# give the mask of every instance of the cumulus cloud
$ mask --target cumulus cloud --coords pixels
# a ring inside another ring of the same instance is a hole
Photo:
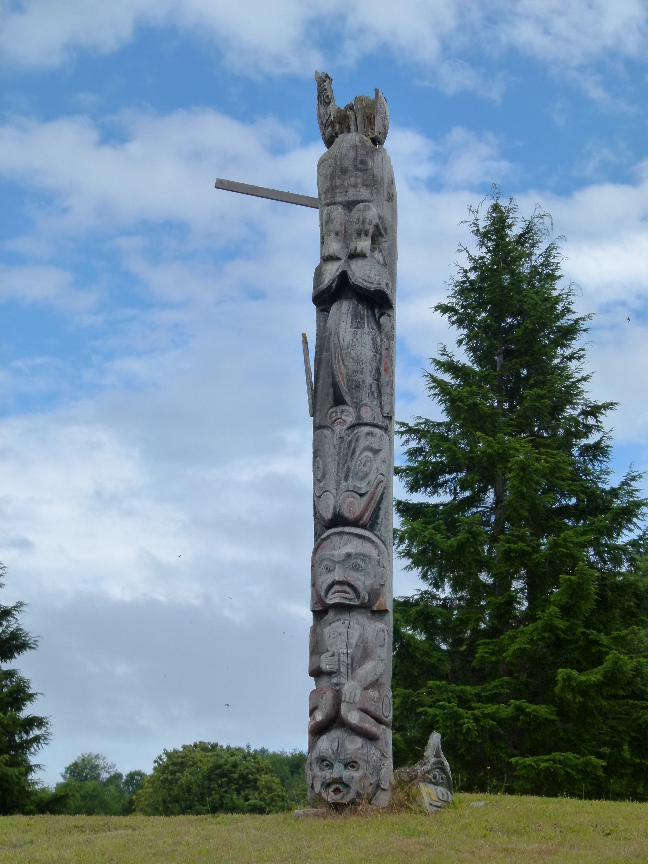
[[[215,111],[178,111],[166,116],[127,111],[119,118],[106,118],[121,134],[120,141],[107,141],[104,130],[82,116],[63,118],[44,123],[20,119],[0,127],[0,172],[7,178],[49,196],[37,218],[53,233],[88,232],[100,224],[102,232],[144,220],[182,222],[194,230],[210,231],[223,242],[231,243],[240,227],[245,205],[233,197],[215,193],[213,186],[216,175],[241,176],[243,171],[249,182],[281,187],[287,184],[296,191],[313,192],[312,166],[319,150],[299,145],[288,129],[269,119],[248,126]],[[274,143],[271,151],[265,144],[269,139]]]
[[[502,42],[521,52],[560,66],[575,68],[607,53],[630,57],[640,57],[647,37],[648,10],[642,0],[539,0],[519,0],[510,11],[505,8],[511,4],[498,4],[498,15]]]
[[[331,0],[325,6],[308,0],[248,0],[243,5],[217,0],[120,0],[98,5],[90,0],[24,0],[18,5],[6,5],[0,28],[0,48],[7,63],[48,68],[66,62],[76,51],[113,52],[132,40],[140,27],[174,27],[218,46],[230,67],[245,74],[309,74],[323,63],[352,63],[383,50],[432,74],[430,80],[448,92],[470,89],[497,97],[502,82],[479,66],[479,56],[492,58],[507,50],[535,58],[555,69],[580,70],[603,58],[639,58],[646,49],[647,11],[642,0],[563,0],[522,0],[481,3],[476,0],[405,0],[397,5],[387,0]]]
[[[15,300],[23,304],[45,304],[69,310],[83,310],[94,306],[95,296],[92,290],[80,290],[75,287],[73,274],[58,267],[47,265],[18,266],[13,268],[0,264],[0,302]]]

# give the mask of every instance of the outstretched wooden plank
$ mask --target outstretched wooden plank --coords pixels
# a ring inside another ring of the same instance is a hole
[[[217,178],[215,184],[215,188],[247,195],[274,200],[295,205],[319,209],[319,202],[318,198],[295,193],[287,192],[224,179],[222,178]]]

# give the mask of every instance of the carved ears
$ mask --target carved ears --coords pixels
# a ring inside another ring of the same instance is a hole
[[[439,732],[434,731],[430,737],[424,754],[425,761],[430,761],[433,759],[442,759],[444,758],[441,746],[441,736]]]
[[[375,135],[373,139],[375,144],[383,145],[387,136],[389,129],[389,113],[386,99],[379,89],[375,87]]]
[[[324,71],[321,75],[317,70],[314,75],[317,86],[317,113],[318,123],[323,142],[328,149],[334,143],[336,136],[336,131],[334,125],[334,117],[336,113],[336,107],[332,87],[332,78]]]
[[[428,765],[437,760],[441,762],[446,770],[449,778],[452,777],[449,764],[442,751],[441,744],[441,734],[435,731],[431,735],[425,750],[423,762]]]
[[[339,135],[348,132],[358,131],[368,136],[374,144],[383,145],[389,131],[389,115],[386,98],[376,87],[374,100],[364,96],[356,97],[354,104],[350,104],[343,109],[336,109],[331,77],[325,72],[316,71],[314,75],[317,86],[318,122],[323,140],[328,149]]]

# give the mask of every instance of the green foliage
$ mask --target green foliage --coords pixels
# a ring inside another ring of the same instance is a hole
[[[37,812],[92,815],[127,815],[133,811],[134,797],[144,785],[146,774],[138,770],[130,772],[125,776],[116,770],[116,766],[100,754],[84,753],[66,767],[62,773],[63,781],[57,784],[54,790],[41,790],[40,799],[35,805]]]
[[[602,421],[614,404],[593,402],[585,392],[583,337],[588,319],[573,312],[573,288],[561,284],[561,254],[555,242],[549,242],[546,215],[537,211],[528,219],[520,218],[514,201],[503,203],[495,193],[484,212],[471,208],[470,226],[476,249],[461,248],[467,259],[451,280],[449,299],[435,307],[456,328],[461,357],[443,347],[426,375],[428,391],[444,413],[441,421],[419,418],[398,428],[406,447],[406,463],[395,470],[412,498],[395,503],[401,526],[396,532],[397,549],[426,584],[421,592],[395,603],[395,756],[400,763],[417,759],[432,728],[442,732],[444,750],[464,789],[508,789],[529,793],[648,798],[648,570],[645,565],[646,536],[641,526],[647,503],[638,493],[639,475],[631,470],[617,486],[609,484],[611,445]]]
[[[57,815],[67,813],[67,809],[69,802],[69,792],[66,790],[60,790],[52,789],[46,786],[34,786],[28,802],[22,812],[27,815],[39,814],[44,815]]]
[[[108,761],[102,754],[84,753],[65,768],[61,775],[64,782],[82,783],[87,782],[105,782],[116,773],[116,766]]]
[[[285,791],[291,806],[297,808],[305,804],[307,796],[305,777],[305,769],[307,754],[301,751],[283,752],[271,752],[262,747],[258,752],[266,758],[270,764],[273,771],[280,781]]]
[[[27,709],[38,696],[31,689],[29,681],[15,669],[8,669],[5,665],[27,651],[35,649],[38,641],[29,635],[19,624],[20,616],[26,605],[20,602],[10,606],[0,605],[0,815],[20,812],[27,808],[35,787],[32,778],[33,773],[39,767],[31,762],[33,756],[49,739],[49,723],[46,718],[27,713]],[[0,578],[5,574],[5,568],[0,563]],[[5,585],[0,581],[0,589]]]
[[[301,802],[300,791],[305,792],[305,781],[297,782],[298,772],[303,776],[304,754],[277,754],[237,747],[223,746],[216,743],[197,742],[174,750],[166,750],[155,760],[153,772],[146,778],[143,788],[135,797],[135,811],[150,815],[167,815],[223,813],[267,813],[284,811]]]

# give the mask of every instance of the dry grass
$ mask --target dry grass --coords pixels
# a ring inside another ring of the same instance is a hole
[[[582,863],[648,862],[648,804],[620,803],[505,796],[479,796],[462,794],[452,808],[430,817],[411,812],[363,813],[294,819],[292,815],[153,818],[139,817],[5,817],[0,820],[0,862],[56,862],[152,864],[207,862],[298,862],[359,864],[363,862],[475,862],[522,862],[553,861],[567,864]],[[479,809],[468,806],[480,799],[488,803]]]

